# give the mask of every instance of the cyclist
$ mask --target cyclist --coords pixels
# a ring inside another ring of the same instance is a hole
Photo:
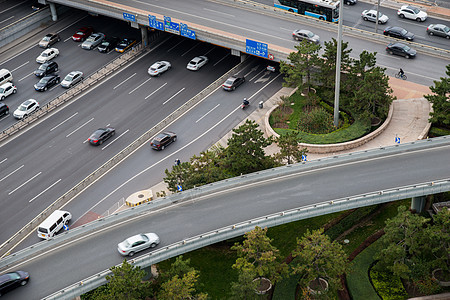
[[[403,72],[402,68],[401,67],[399,73],[398,73],[400,78],[403,78],[404,74],[404,70]]]

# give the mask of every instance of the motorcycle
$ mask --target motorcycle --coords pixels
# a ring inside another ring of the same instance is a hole
[[[248,105],[249,107],[249,103],[247,100],[246,102],[244,101],[241,105],[241,109],[245,109]]]

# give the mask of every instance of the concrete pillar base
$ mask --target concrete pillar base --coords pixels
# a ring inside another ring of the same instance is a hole
[[[145,47],[149,46],[148,45],[148,31],[146,26],[139,25],[141,31],[141,35],[142,45]]]
[[[413,197],[411,203],[411,210],[415,211],[417,213],[421,213],[424,208],[426,200],[426,196],[421,196],[417,197]]]
[[[55,4],[51,2],[49,2],[50,9],[52,17],[52,20],[56,22],[58,19],[56,8]]]

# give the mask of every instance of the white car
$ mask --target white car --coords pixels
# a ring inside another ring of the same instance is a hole
[[[408,5],[403,5],[397,12],[398,16],[401,18],[405,18],[415,20],[419,22],[424,22],[427,18],[427,13],[423,11],[422,12],[419,8]]]
[[[85,49],[90,50],[102,43],[102,42],[105,38],[105,34],[104,34],[100,32],[98,33],[94,33],[89,36],[81,45],[82,48]]]
[[[121,255],[126,256],[133,256],[137,252],[144,250],[148,248],[153,248],[157,246],[160,242],[159,236],[154,233],[143,233],[130,237],[124,241],[118,244],[118,251]]]
[[[171,64],[167,61],[157,61],[159,62],[155,62],[153,65],[152,64],[148,70],[148,74],[151,76],[158,76],[171,68]]]
[[[187,69],[190,70],[194,71],[198,70],[203,66],[209,61],[207,57],[205,56],[198,56],[194,58],[187,64]]]
[[[18,119],[22,119],[27,117],[30,114],[39,109],[39,104],[36,100],[32,99],[29,99],[24,102],[14,111],[13,116]]]
[[[376,22],[377,16],[377,11],[375,10],[365,10],[362,12],[362,16],[363,20],[367,21]],[[378,24],[385,24],[389,20],[388,16],[384,15],[383,13],[379,12],[378,19]]]
[[[70,88],[71,87],[80,81],[83,80],[83,73],[80,71],[73,71],[66,75],[66,76],[61,83],[61,86],[66,88]]]
[[[41,63],[41,64],[51,60],[59,55],[59,50],[55,48],[50,48],[45,50],[36,58],[36,62]]]
[[[2,101],[8,96],[17,92],[17,88],[10,82],[8,82],[0,86],[0,100],[2,100]]]

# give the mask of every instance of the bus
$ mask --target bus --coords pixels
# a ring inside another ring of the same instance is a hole
[[[339,7],[340,1],[326,0],[274,0],[274,7],[286,10],[308,16],[313,17],[332,22],[338,22],[339,18]]]

